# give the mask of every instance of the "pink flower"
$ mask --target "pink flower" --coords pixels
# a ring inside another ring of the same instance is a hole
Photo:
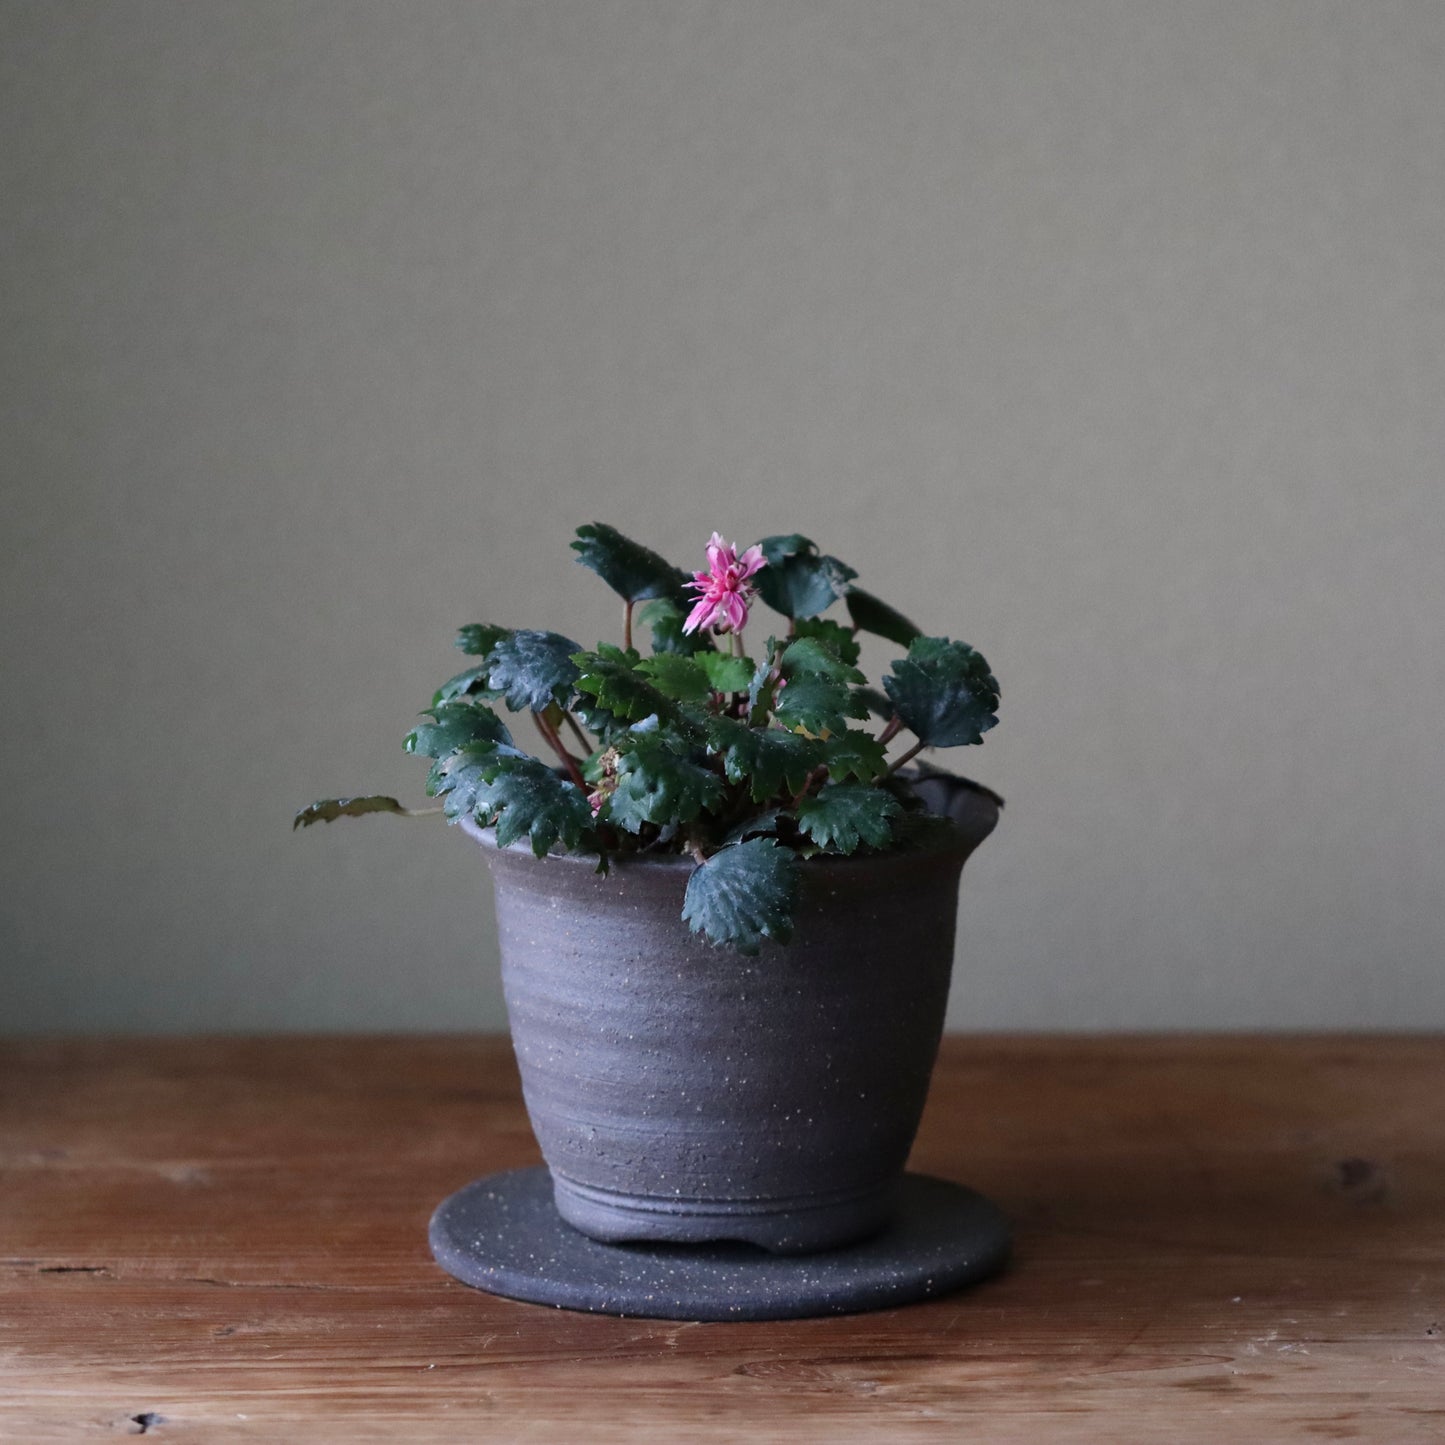
[[[745,585],[748,579],[767,564],[759,546],[750,547],[741,556],[715,532],[707,548],[709,570],[696,572],[693,581],[687,585],[701,594],[684,624],[683,633],[689,633],[711,624],[719,630],[741,631],[747,621],[748,605],[753,589]]]

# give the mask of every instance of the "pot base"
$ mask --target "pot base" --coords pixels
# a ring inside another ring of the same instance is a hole
[[[738,1201],[697,1202],[619,1194],[575,1182],[553,1171],[554,1197],[557,1211],[568,1224],[603,1243],[750,1244],[778,1254],[803,1254],[848,1245],[882,1230],[895,1213],[896,1181],[862,1194],[754,1204]]]
[[[695,1321],[783,1319],[849,1313],[894,1307],[942,1295],[986,1277],[1002,1266],[1010,1243],[1006,1220],[992,1203],[962,1186],[916,1174],[905,1175],[898,1188],[892,1220],[884,1230],[857,1244],[806,1255],[772,1255],[747,1245],[652,1245],[599,1243],[565,1223],[555,1208],[551,1176],[543,1166],[480,1178],[443,1201],[431,1219],[430,1242],[437,1264],[463,1283],[509,1298],[596,1313]]]

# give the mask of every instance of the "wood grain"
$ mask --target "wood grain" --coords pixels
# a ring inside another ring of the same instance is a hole
[[[146,1432],[163,1441],[710,1440],[945,1441],[1445,1441],[1445,1040],[1438,1038],[949,1038],[912,1166],[974,1185],[1001,1202],[1016,1222],[1016,1258],[1008,1273],[968,1293],[888,1313],[761,1325],[691,1325],[579,1315],[499,1300],[453,1283],[429,1261],[424,1230],[434,1203],[477,1174],[536,1161],[506,1040],[433,1038],[7,1042],[0,1058],[0,1438],[34,1443]]]

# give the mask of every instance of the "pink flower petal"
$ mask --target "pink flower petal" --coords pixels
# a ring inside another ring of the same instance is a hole
[[[752,589],[745,586],[746,580],[767,563],[759,546],[755,545],[739,556],[737,549],[714,531],[707,547],[709,570],[695,572],[687,587],[700,595],[684,626],[684,632],[689,633],[707,625],[739,631],[745,626]]]
[[[715,611],[715,604],[705,597],[698,601],[693,608],[683,626],[684,635],[690,633],[710,622]]]
[[[721,601],[721,609],[724,613],[727,621],[733,631],[739,631],[745,626],[747,618],[747,608],[740,594],[735,591],[728,591]]]

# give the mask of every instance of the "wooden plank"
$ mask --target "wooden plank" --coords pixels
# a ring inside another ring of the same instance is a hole
[[[474,1175],[536,1161],[505,1040],[433,1038],[16,1041],[0,1045],[0,1439],[75,1441],[143,1430],[165,1440],[989,1440],[1445,1440],[1445,1146],[1440,1125],[1445,1038],[957,1038],[947,1039],[913,1167],[971,1183],[997,1199],[1017,1222],[1017,1257],[1005,1276],[953,1298],[868,1316],[759,1325],[692,1325],[586,1316],[498,1300],[453,1283],[429,1261],[424,1228],[434,1203]]]

